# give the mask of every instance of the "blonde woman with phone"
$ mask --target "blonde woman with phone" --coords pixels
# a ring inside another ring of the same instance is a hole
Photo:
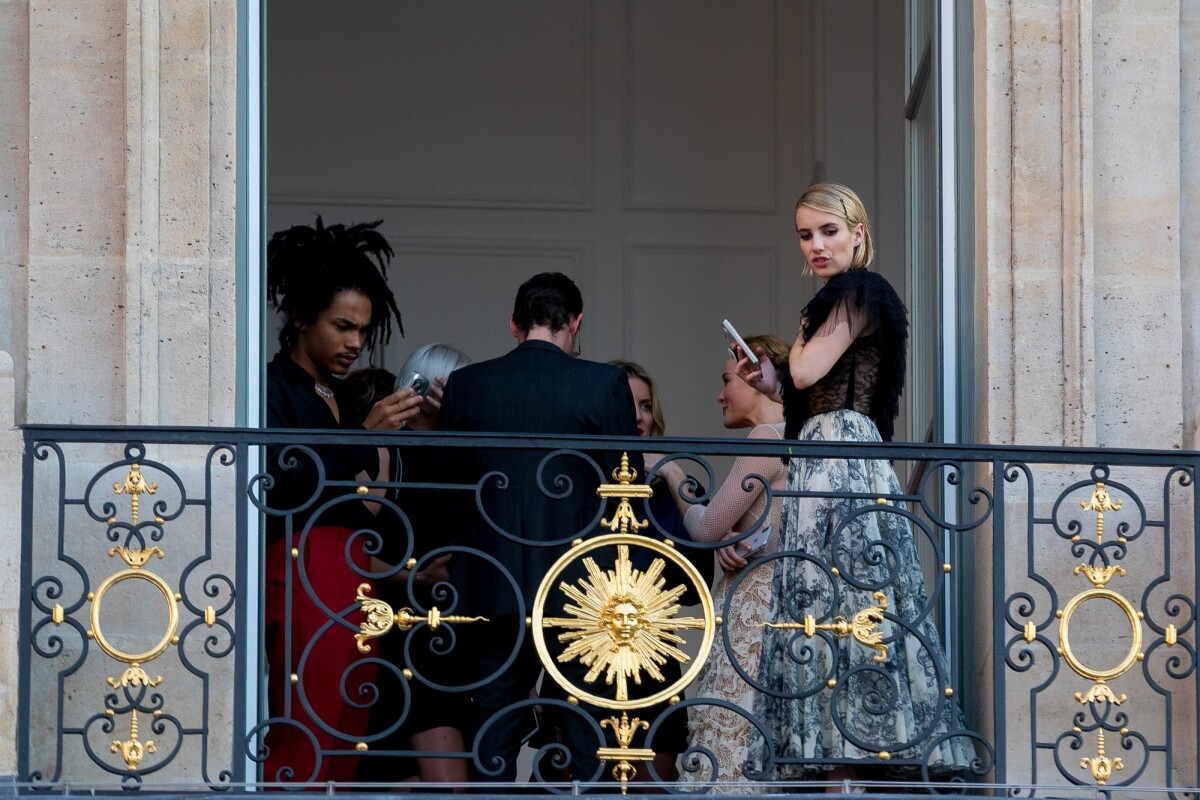
[[[756,675],[760,658],[761,629],[757,627],[770,608],[771,567],[755,568],[755,559],[776,549],[779,511],[766,487],[779,491],[786,483],[786,469],[778,456],[736,458],[729,474],[706,505],[681,503],[685,527],[695,542],[739,540],[716,551],[720,571],[713,588],[714,603],[723,619],[722,633],[696,683],[697,696],[725,700],[752,713],[754,691],[733,666],[734,659],[747,674]],[[754,727],[745,716],[722,706],[701,704],[689,708],[689,749],[679,762],[682,781],[742,781]],[[738,378],[735,361],[729,358],[721,371],[722,389],[717,398],[726,429],[750,429],[750,440],[782,440],[784,425],[782,408]],[[785,365],[789,346],[776,335],[749,336],[744,341],[763,358]],[[668,461],[661,469],[677,499],[684,475],[680,466]],[[717,761],[715,766],[700,750],[710,751]],[[725,608],[731,586],[735,592]]]
[[[769,621],[792,625],[811,616],[819,623],[840,617],[849,619],[864,608],[886,606],[879,630],[887,647],[885,664],[876,659],[876,651],[847,639],[799,636],[794,629],[764,628],[759,677],[765,689],[756,696],[755,715],[765,726],[770,739],[752,750],[753,765],[775,779],[892,780],[946,779],[967,768],[973,755],[967,739],[947,735],[961,723],[955,700],[944,694],[950,680],[938,633],[932,621],[911,525],[899,508],[882,499],[902,493],[896,475],[887,459],[792,457],[788,469],[787,490],[806,494],[781,501],[780,557],[776,561]],[[736,366],[742,379],[783,406],[789,440],[874,443],[891,439],[906,367],[908,313],[896,292],[880,274],[869,269],[874,253],[868,215],[859,197],[845,185],[824,182],[808,188],[796,203],[795,225],[806,271],[825,283],[802,311],[799,331],[783,370],[766,360],[757,368],[743,357]]]

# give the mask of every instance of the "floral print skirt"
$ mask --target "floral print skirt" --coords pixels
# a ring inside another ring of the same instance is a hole
[[[689,708],[689,751],[680,756],[680,782],[712,781],[740,782],[763,777],[753,773],[747,765],[751,744],[763,740],[750,718],[754,707],[755,688],[746,680],[757,677],[761,655],[762,635],[761,624],[769,610],[772,587],[772,570],[769,562],[753,561],[740,573],[720,572],[713,590],[714,605],[723,622],[706,662],[697,679],[695,695],[706,700],[722,701],[730,705],[703,702]],[[754,791],[754,786],[741,786],[738,791]]]
[[[881,498],[902,492],[890,463],[882,460],[793,458],[789,465],[787,490],[796,492],[861,494],[862,498],[804,497],[777,498],[783,503],[780,550],[775,557],[769,621],[788,627],[764,627],[759,675],[762,686],[754,701],[755,714],[768,730],[770,745],[760,739],[751,751],[750,768],[774,779],[818,778],[824,772],[858,759],[871,759],[870,777],[907,780],[946,779],[967,768],[975,754],[963,726],[924,582],[907,508]],[[807,419],[799,436],[800,440],[880,442],[874,422],[859,413],[843,409]],[[874,630],[862,629],[867,642],[818,627],[810,637],[803,628],[808,616],[816,626],[852,622],[858,620],[875,624]]]

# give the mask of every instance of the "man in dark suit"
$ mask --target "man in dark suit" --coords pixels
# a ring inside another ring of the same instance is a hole
[[[483,779],[514,780],[521,735],[530,727],[528,713],[492,716],[510,704],[528,699],[542,670],[524,623],[540,581],[573,540],[593,533],[605,508],[594,489],[609,479],[620,458],[617,454],[596,454],[590,461],[574,453],[547,457],[553,449],[456,449],[446,454],[453,478],[466,484],[483,480],[478,508],[460,507],[452,519],[468,544],[494,557],[511,574],[517,590],[493,564],[458,553],[452,563],[452,578],[465,614],[486,614],[490,621],[463,632],[480,686],[472,693],[478,710],[476,728],[487,725],[480,746]],[[502,357],[461,368],[450,375],[443,398],[439,425],[442,430],[573,435],[635,436],[637,432],[632,395],[622,369],[577,358],[583,299],[573,281],[560,273],[544,273],[527,280],[518,291],[509,327],[519,346]],[[566,714],[561,721],[565,741],[572,746],[572,776],[583,781],[599,777],[595,737],[576,714]],[[541,690],[544,697],[557,695],[548,679]],[[515,661],[506,669],[501,668],[515,653]]]

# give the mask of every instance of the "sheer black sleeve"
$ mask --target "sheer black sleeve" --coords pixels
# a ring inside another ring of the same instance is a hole
[[[905,378],[908,335],[907,311],[899,296],[885,278],[876,272],[865,269],[852,269],[833,278],[816,294],[803,311],[800,335],[808,342],[828,322],[839,322],[841,316],[846,315],[857,335],[855,346],[865,339],[873,339],[880,352],[877,377],[870,403],[870,415],[884,440],[891,441]],[[808,390],[797,390],[788,371],[780,378],[783,385],[786,425],[785,438],[796,438],[803,421],[811,415]]]

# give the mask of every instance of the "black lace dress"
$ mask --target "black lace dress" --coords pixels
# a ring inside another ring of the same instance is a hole
[[[772,753],[761,741],[752,751],[752,766],[774,778],[818,777],[844,759],[876,759],[887,752],[887,777],[914,779],[944,776],[965,768],[972,756],[966,739],[943,735],[960,727],[956,701],[946,696],[951,682],[939,636],[932,621],[911,525],[901,505],[873,500],[802,496],[782,498],[780,550],[794,553],[775,562],[770,621],[797,624],[801,629],[765,628],[759,677],[766,690],[756,696],[755,713],[769,731]],[[825,377],[803,392],[785,384],[787,435],[801,440],[872,442],[890,439],[904,378],[907,325],[905,307],[890,285],[877,273],[858,268],[831,279],[803,311],[801,334],[807,341],[830,330],[843,315],[850,321],[854,342]],[[792,458],[788,468],[788,492],[851,493],[877,498],[900,494],[901,488],[888,460]],[[887,655],[848,636],[840,639],[819,631],[809,638],[801,627],[810,614],[817,625],[853,617],[870,606],[885,609],[878,626]]]

